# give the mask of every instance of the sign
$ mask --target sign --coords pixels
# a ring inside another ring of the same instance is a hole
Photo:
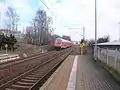
[[[81,45],[80,43],[80,48],[82,48],[86,45],[83,43]]]
[[[5,45],[6,49],[8,46],[6,43]]]

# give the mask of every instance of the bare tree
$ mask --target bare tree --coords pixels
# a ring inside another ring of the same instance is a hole
[[[27,43],[33,44],[34,37],[33,34],[34,33],[33,28],[32,26],[28,26],[26,29],[26,33]]]
[[[6,25],[8,29],[8,30],[15,31],[17,30],[18,24],[19,19],[20,19],[18,14],[16,13],[16,9],[10,6],[7,8],[7,11],[5,13],[8,18]]]
[[[51,18],[47,16],[46,12],[43,10],[38,10],[36,14],[35,20],[37,23],[37,28],[39,36],[38,34],[39,39],[38,37],[39,40],[38,41],[40,45],[43,44],[47,44],[48,42],[48,37],[50,33],[49,32],[49,25],[51,21]]]
[[[49,43],[50,41],[51,34],[53,33],[53,28],[51,26],[52,22],[52,18],[48,17],[45,11],[43,10],[38,9],[40,10],[36,11],[36,15],[34,19],[33,18],[32,22],[30,26],[26,28],[26,37],[29,43],[31,43],[37,45],[44,45]]]

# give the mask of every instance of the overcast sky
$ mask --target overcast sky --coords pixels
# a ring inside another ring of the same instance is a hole
[[[44,0],[44,1],[49,8],[52,12],[52,14],[42,3],[41,5],[40,0],[6,0],[7,4],[11,3],[12,4],[17,7],[18,11],[21,16],[21,22],[20,20],[21,27],[24,26],[28,25],[31,19],[33,18],[38,7],[44,8],[47,11],[48,15],[52,16],[53,18],[53,27],[55,27],[56,28],[55,33],[62,35],[62,34],[69,35],[72,37],[72,40],[80,40],[82,37],[79,35],[82,34],[82,25],[83,26],[85,27],[85,35],[87,39],[94,38],[94,17],[94,0]],[[120,0],[97,0],[97,7],[98,31],[98,37],[100,37],[106,35],[110,35],[111,39],[111,40],[115,40],[119,38],[119,33],[120,35],[119,28],[119,24],[118,24],[120,20]],[[0,10],[2,11],[1,7],[3,7],[4,6],[2,2],[1,2],[0,6]],[[67,29],[69,28],[81,28],[81,29]],[[29,14],[29,19],[28,17]],[[5,0],[1,0],[3,1]]]

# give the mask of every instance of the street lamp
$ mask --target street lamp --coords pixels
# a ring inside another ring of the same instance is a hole
[[[0,30],[2,27],[2,20],[1,11],[0,14]]]
[[[120,21],[119,23],[119,43],[120,41]]]
[[[95,42],[94,55],[96,61],[95,51],[97,50],[97,0],[95,0]]]
[[[85,27],[83,25],[83,38],[85,41]]]

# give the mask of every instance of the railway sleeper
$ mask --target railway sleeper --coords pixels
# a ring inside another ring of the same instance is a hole
[[[27,78],[25,79],[37,80],[39,79],[35,77],[30,77],[28,76],[24,78]]]
[[[35,83],[31,82],[28,82],[18,81],[17,84],[26,85],[33,85]]]
[[[11,87],[16,90],[19,90],[28,89],[32,86],[25,86],[21,85],[13,84]]]
[[[21,79],[22,81],[31,82],[36,82],[37,80],[25,79]]]
[[[40,78],[40,77],[44,75],[44,74],[35,75],[37,74],[33,75],[27,75],[30,77]]]
[[[31,87],[29,86],[25,86],[15,85],[15,84],[10,87],[8,88],[5,88],[5,90],[26,90],[27,88],[27,90]]]
[[[39,75],[39,74],[43,75],[45,73],[43,72],[38,71],[36,72],[30,73],[33,75]],[[39,72],[39,73],[38,74],[38,72]]]
[[[4,90],[13,90],[15,89],[7,88]]]

